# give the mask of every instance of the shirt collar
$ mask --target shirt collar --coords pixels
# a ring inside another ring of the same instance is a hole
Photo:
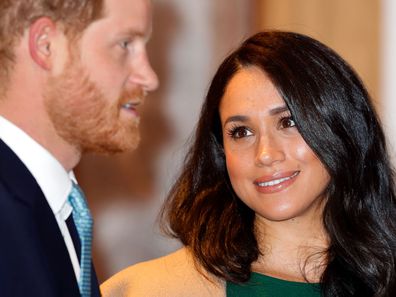
[[[68,173],[55,157],[52,155],[43,147],[21,129],[0,115],[0,137],[13,151],[24,164],[33,176],[43,192],[54,214],[59,213],[66,202],[72,186],[71,179],[75,179],[73,172]]]

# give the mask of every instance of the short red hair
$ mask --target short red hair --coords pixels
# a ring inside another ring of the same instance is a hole
[[[80,33],[92,22],[102,16],[103,12],[104,0],[1,0],[0,5],[0,90],[6,89],[6,85],[14,62],[14,49],[15,45],[27,28],[37,19],[45,16],[50,18],[55,22],[59,22],[64,25],[65,33],[70,37],[76,36]]]

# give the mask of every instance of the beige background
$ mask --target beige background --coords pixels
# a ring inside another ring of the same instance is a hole
[[[351,64],[360,75],[372,95],[374,100],[379,101],[379,69],[380,23],[381,2],[376,0],[259,0],[258,29],[266,29],[271,28],[295,31],[307,34],[323,42],[327,45],[334,49],[345,59]]]

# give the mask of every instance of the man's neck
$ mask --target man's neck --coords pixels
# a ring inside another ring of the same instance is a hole
[[[0,104],[0,115],[22,130],[43,147],[61,163],[67,172],[71,170],[79,163],[81,156],[81,151],[76,147],[67,142],[58,135],[50,122],[43,119],[44,116],[40,116],[36,114],[37,119],[33,119],[30,117],[21,118],[18,113],[8,112],[2,101]]]

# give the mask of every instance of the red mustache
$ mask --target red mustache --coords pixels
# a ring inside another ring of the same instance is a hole
[[[118,101],[120,106],[121,106],[127,103],[131,103],[138,104],[140,105],[144,103],[144,100],[146,96],[146,92],[140,88],[132,91],[123,91],[123,92],[120,96]]]

